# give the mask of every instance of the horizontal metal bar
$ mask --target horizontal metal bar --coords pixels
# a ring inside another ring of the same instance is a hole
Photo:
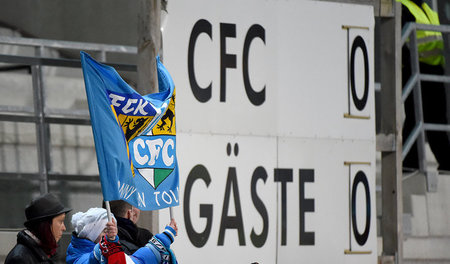
[[[46,114],[45,121],[49,123],[60,124],[83,125],[91,125],[90,117],[89,112],[88,110],[78,109],[80,110],[64,109],[46,109],[45,112]]]
[[[80,125],[91,125],[90,117],[89,112],[88,110],[81,110],[59,109],[46,109],[45,113],[46,111],[45,121],[49,123],[65,124]]]
[[[55,116],[46,116],[44,119],[46,123],[54,124],[58,124],[81,125],[91,125],[91,122],[89,116],[83,117],[77,117]],[[29,115],[7,114],[1,114],[0,112],[0,121],[15,122],[21,122],[34,123],[38,120],[37,119],[34,115]]]
[[[409,22],[403,27],[402,32],[401,42],[401,46],[403,46],[408,39],[410,35],[413,30],[419,30],[436,31],[444,33],[450,33],[450,25],[433,25],[419,24],[411,22]]]
[[[445,33],[450,33],[450,25],[437,25],[425,24],[413,23],[415,24],[415,28],[418,30],[435,31]]]
[[[16,233],[24,229],[25,228],[21,227],[19,228],[0,228],[0,232],[14,232]]]
[[[58,124],[77,125],[91,125],[91,123],[90,118],[84,118],[80,117],[76,118],[76,117],[71,118],[67,117],[51,117],[48,116],[44,118],[44,119],[46,123],[54,124]]]
[[[75,117],[83,119],[89,119],[89,112],[88,110],[80,109],[63,109],[49,108],[45,109],[45,111],[46,116],[54,115],[58,115],[66,117]],[[22,106],[0,105],[0,112],[12,113],[23,114],[27,115],[28,114],[33,114],[34,116],[34,107]]]
[[[6,105],[0,105],[0,112],[16,113],[25,114],[34,114],[34,107],[24,106]]]
[[[8,66],[0,66],[0,72],[5,72],[20,71],[25,70],[31,73],[31,69],[30,66],[24,65],[12,65]]]
[[[99,182],[99,175],[86,175],[68,174],[50,173],[52,172],[48,173],[48,179],[54,181],[82,181],[95,182]],[[0,172],[0,179],[5,180],[34,180],[39,181],[40,177],[39,173],[32,173],[12,172]]]
[[[437,131],[450,132],[450,125],[442,124],[425,123],[424,125],[424,129],[427,131]]]
[[[16,37],[0,36],[0,44],[15,45],[26,46],[39,47],[41,46],[50,48],[63,49],[85,50],[92,51],[102,51],[118,53],[124,53],[137,54],[137,49],[135,46],[115,45],[95,43],[77,42],[70,41],[52,40],[40,39],[28,38]]]
[[[0,179],[5,180],[11,179],[16,180],[37,180],[38,182],[40,176],[39,173],[31,173],[13,172],[0,172]]]
[[[59,181],[82,181],[95,182],[99,182],[100,180],[99,175],[88,175],[68,174],[64,174],[52,173],[48,173],[48,179],[54,181],[58,180]]]
[[[13,114],[0,114],[0,121],[4,121],[21,122],[30,122],[34,123],[37,120],[35,116],[29,116]]]
[[[89,118],[89,111],[86,109],[74,109],[46,108],[45,111],[46,115],[61,115],[69,117],[69,116],[74,117]]]
[[[420,74],[420,79],[423,81],[439,82],[444,83],[450,83],[450,76],[441,75],[425,74]]]
[[[22,56],[12,55],[8,55],[0,54],[0,62],[20,64],[27,65],[43,65],[50,66],[73,67],[81,67],[81,63],[80,60],[66,59],[45,58],[35,57]]]
[[[81,68],[81,61],[76,59],[47,58],[35,57],[20,56],[12,55],[6,55],[0,54],[0,62],[19,64],[30,65],[56,66],[61,67],[66,67]],[[126,71],[137,71],[137,66],[135,65],[126,64],[108,63],[103,63],[113,67],[117,70]]]

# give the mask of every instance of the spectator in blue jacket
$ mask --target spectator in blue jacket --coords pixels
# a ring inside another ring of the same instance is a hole
[[[99,263],[125,263],[148,264],[157,264],[162,263],[173,264],[177,263],[175,256],[170,248],[177,233],[176,221],[172,220],[162,233],[156,235],[151,238],[146,245],[138,250],[133,255],[128,255],[123,252],[117,233],[117,228],[116,221],[108,222],[106,209],[100,208],[90,208],[86,213],[80,212],[74,214],[71,221],[74,228],[71,242],[67,250],[66,262],[70,264]]]

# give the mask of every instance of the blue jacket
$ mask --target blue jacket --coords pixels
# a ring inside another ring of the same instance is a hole
[[[71,243],[69,245],[67,250],[66,263],[71,264],[79,264],[92,263],[96,264],[100,263],[95,259],[93,252],[94,252],[95,243],[87,239],[78,238],[77,236],[73,234],[71,239]]]
[[[96,259],[94,253],[95,250],[99,250],[95,243],[87,239],[78,238],[76,235],[72,235],[72,239],[67,250],[66,263],[71,264],[97,264],[102,263]],[[146,246],[139,249],[132,255],[130,255],[131,259],[137,264],[158,264],[163,263],[161,259],[161,255],[153,244],[150,241]],[[168,250],[173,260],[173,263],[176,263],[175,257],[170,249],[170,246],[174,239],[173,235],[175,232],[171,227],[167,226],[164,232],[156,235],[155,236]],[[116,237],[116,241],[119,239]],[[98,251],[97,254],[98,257]]]

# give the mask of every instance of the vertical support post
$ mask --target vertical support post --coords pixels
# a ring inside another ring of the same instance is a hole
[[[32,72],[33,98],[34,100],[34,108],[36,123],[36,140],[38,160],[38,166],[40,178],[40,193],[43,194],[48,192],[48,182],[49,154],[49,147],[48,126],[44,123],[45,111],[44,113],[45,105],[45,95],[43,86],[43,82],[42,65],[32,65]],[[39,57],[43,54],[44,48],[41,46],[36,48],[35,53],[36,57]]]
[[[138,57],[137,61],[138,71],[138,75],[137,90],[142,94],[154,93],[158,91],[158,87],[156,65],[155,59],[159,52],[161,40],[160,26],[161,12],[161,7],[160,0],[139,0],[138,27]]]
[[[425,144],[425,138],[424,121],[423,110],[420,73],[419,58],[417,43],[417,31],[418,30],[414,29],[410,36],[409,47],[410,52],[411,72],[411,76],[418,76],[418,80],[413,88],[414,108],[414,112],[416,123],[416,127],[419,127],[419,134],[417,140],[417,149],[419,165],[419,168],[421,172],[427,173],[426,163]]]
[[[394,17],[382,17],[380,25],[381,37],[381,58],[380,63],[381,75],[381,133],[394,135],[395,147],[394,151],[382,151],[381,156],[382,198],[382,213],[381,232],[383,240],[383,256],[394,260],[398,263],[402,263],[403,257],[403,227],[402,220],[403,214],[402,191],[402,119],[401,115],[402,109],[401,55],[401,8],[400,3],[392,0],[394,13]]]
[[[138,56],[137,60],[138,72],[137,91],[143,95],[158,92],[158,87],[156,61],[155,59],[160,49],[161,37],[160,29],[161,5],[160,0],[139,0],[138,17]],[[139,223],[142,226],[149,229],[154,233],[158,233],[159,227],[158,211],[142,211],[140,216]]]
[[[99,53],[99,57],[100,61],[105,63],[106,61],[106,52],[105,50],[101,50]]]

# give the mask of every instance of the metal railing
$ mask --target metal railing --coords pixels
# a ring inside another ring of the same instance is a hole
[[[408,44],[410,53],[411,71],[411,76],[403,88],[402,93],[402,100],[404,104],[410,94],[413,93],[414,101],[415,120],[416,124],[404,143],[402,151],[402,158],[404,159],[416,142],[417,144],[419,171],[424,173],[427,178],[427,190],[434,189],[431,177],[435,177],[432,172],[428,171],[426,163],[425,138],[425,131],[439,131],[450,132],[450,124],[443,124],[425,123],[423,114],[421,90],[421,81],[426,81],[446,83],[450,83],[450,76],[441,75],[425,74],[420,73],[419,62],[419,57],[417,35],[417,30],[433,31],[445,33],[450,33],[450,25],[429,25],[413,23],[407,23],[403,29],[401,41],[401,46]]]
[[[88,51],[97,55],[98,60],[119,70],[126,71],[136,71],[138,66],[134,65],[117,63],[107,63],[107,57],[110,53],[137,54],[137,48],[130,46],[113,45],[77,42],[12,37],[0,36],[0,44],[18,46],[24,46],[34,48],[34,56],[25,56],[6,54],[0,54],[0,63],[4,63],[18,65],[24,65],[31,68],[31,72],[33,96],[33,107],[27,107],[0,105],[0,121],[35,123],[36,127],[36,139],[38,167],[38,173],[4,172],[0,172],[0,179],[9,179],[13,177],[16,179],[26,178],[40,181],[40,192],[44,193],[48,192],[48,185],[49,180],[87,181],[98,181],[97,175],[83,175],[52,173],[50,167],[50,141],[49,124],[91,125],[88,110],[79,110],[53,109],[46,107],[44,92],[45,86],[42,67],[47,66],[81,68],[81,63],[79,59],[56,58],[44,57],[45,51],[52,50],[61,51],[65,50],[80,51]]]

